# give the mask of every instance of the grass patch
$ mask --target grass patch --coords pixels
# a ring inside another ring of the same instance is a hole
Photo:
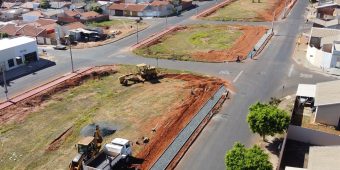
[[[80,139],[80,129],[90,123],[101,122],[105,122],[116,125],[119,130],[114,134],[104,138],[104,143],[108,142],[116,137],[121,137],[134,140],[150,132],[151,129],[144,128],[150,121],[161,117],[170,110],[172,106],[176,105],[184,99],[184,95],[190,93],[190,89],[184,89],[185,82],[180,80],[170,79],[162,79],[160,83],[155,84],[147,83],[142,83],[127,87],[121,86],[117,78],[122,74],[135,71],[133,66],[119,66],[119,73],[99,79],[94,79],[86,80],[82,85],[75,87],[54,95],[48,100],[43,103],[21,123],[4,124],[0,125],[0,159],[1,169],[52,169],[66,169],[69,163],[76,154],[76,150],[73,145]],[[46,151],[50,143],[61,134],[70,127],[72,127],[72,133],[64,142],[57,151]],[[139,150],[139,146],[135,146],[135,152]]]
[[[273,9],[274,4],[273,2],[279,1],[277,0],[261,0],[259,4],[257,0],[253,3],[252,4],[252,0],[238,0],[218,10],[214,13],[207,17],[204,18],[208,20],[230,21],[264,21],[264,20],[261,15],[261,13],[265,13],[267,11],[271,11],[271,9]]]
[[[88,26],[97,27],[113,27],[111,26],[115,27],[127,25],[134,25],[135,23],[135,21],[134,20],[126,19],[113,19],[113,20],[97,22],[92,22],[87,24]]]
[[[139,55],[147,57],[156,58],[172,59],[183,60],[193,60],[190,55],[196,52],[207,52],[211,50],[225,50],[231,48],[234,42],[242,35],[242,31],[236,29],[229,26],[221,25],[193,25],[183,30],[177,31],[173,33],[162,38],[159,43],[152,45],[148,47],[137,49],[134,52]]]

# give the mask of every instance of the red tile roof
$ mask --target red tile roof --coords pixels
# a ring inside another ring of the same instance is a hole
[[[44,26],[56,23],[56,20],[50,19],[45,19],[41,18],[36,21],[35,22],[40,26]]]
[[[8,24],[0,28],[0,32],[6,33],[11,36],[13,36],[17,35],[17,32],[24,26],[17,26],[14,24]]]
[[[75,22],[68,24],[63,27],[67,29],[68,29],[68,30],[80,28],[85,28],[86,26],[80,22]]]
[[[64,10],[65,15],[72,17],[76,16],[80,14],[78,11],[74,10]]]
[[[26,25],[22,27],[18,32],[18,34],[28,36],[35,37],[42,33],[44,30],[45,32],[45,29],[30,25]]]
[[[126,9],[126,10],[136,12],[140,12],[144,11],[144,9],[149,5],[145,4],[129,4]]]
[[[114,3],[108,7],[108,9],[113,10],[125,10],[127,5],[124,3]]]
[[[156,0],[152,2],[151,5],[154,6],[160,6],[167,5],[170,3],[167,1],[162,1]]]

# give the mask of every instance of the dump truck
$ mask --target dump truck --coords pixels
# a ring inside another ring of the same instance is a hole
[[[137,73],[130,73],[119,77],[120,84],[127,86],[129,82],[129,81],[134,83],[138,83],[152,80],[157,79],[157,71],[155,67],[154,66],[150,66],[143,63],[144,64],[138,64],[136,65],[137,69]]]
[[[132,151],[130,143],[131,143],[129,140],[121,138],[116,138],[111,141],[111,143],[105,144],[103,150],[101,151],[94,157],[85,162],[84,161],[83,168],[85,170],[110,170],[117,166],[122,165],[126,165],[129,160],[129,158],[132,154]]]

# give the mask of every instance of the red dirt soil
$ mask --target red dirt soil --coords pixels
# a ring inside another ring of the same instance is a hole
[[[224,84],[228,86],[226,82],[222,81],[221,79],[211,78],[188,74],[167,74],[163,77],[183,80],[188,82],[185,88],[192,89],[192,93],[187,95],[185,101],[179,106],[173,109],[172,112],[166,114],[167,118],[160,122],[157,122],[161,125],[156,131],[154,135],[151,139],[149,143],[137,154],[137,158],[144,160],[144,161],[141,165],[136,168],[141,169],[150,169],[151,167],[157,160],[178,134],[189,122],[200,109],[206,101],[208,101],[215,92]],[[160,120],[155,120],[156,122]]]
[[[243,33],[241,37],[239,37],[231,48],[227,50],[223,50],[217,51],[213,50],[208,52],[209,53],[204,52],[200,52],[192,54],[192,56],[195,60],[202,61],[215,62],[236,61],[238,56],[239,56],[241,60],[247,59],[246,58],[249,52],[253,49],[255,45],[258,41],[264,35],[267,30],[267,28],[266,27],[254,26],[237,26]]]
[[[178,79],[188,82],[184,87],[191,90],[191,93],[186,94],[183,102],[172,107],[171,112],[167,113],[162,116],[144,123],[143,126],[147,135],[151,136],[148,144],[145,144],[137,155],[137,158],[144,160],[141,164],[132,166],[142,169],[149,169],[170,144],[182,129],[185,127],[206,101],[208,101],[211,97],[220,87],[222,85],[232,88],[232,86],[227,82],[220,79],[189,74],[164,74],[159,77],[163,78]],[[87,79],[94,79],[116,73],[116,66],[112,65],[110,66],[106,66],[96,67],[90,70],[70,79],[64,83],[60,84],[21,101],[0,111],[0,124],[18,122],[19,123],[25,120],[28,115],[36,110],[43,108],[43,103],[54,95],[53,94],[65,91],[69,88],[77,86],[81,84]],[[46,151],[56,151],[72,131],[72,127],[71,127],[53,141],[50,144]],[[151,129],[155,128],[155,124],[160,125],[156,127],[156,132],[151,132]]]
[[[84,80],[91,78],[99,78],[103,76],[106,76],[110,74],[116,73],[115,66],[110,65],[110,66],[95,67],[70,79],[65,82],[50,88],[44,91],[42,91],[31,97],[25,99],[1,110],[0,111],[0,124],[11,122],[15,122],[19,123],[25,119],[28,114],[33,112],[40,108],[39,107],[44,101],[49,99],[51,95],[56,93],[65,91],[69,88],[80,85]]]
[[[278,18],[282,12],[284,8],[286,3],[285,0],[271,0],[274,5],[272,9],[261,12],[260,10],[259,14],[259,18],[263,19],[265,21],[272,21],[273,19],[273,15],[275,10],[275,20],[278,19]],[[290,0],[287,0],[287,4],[289,4]]]

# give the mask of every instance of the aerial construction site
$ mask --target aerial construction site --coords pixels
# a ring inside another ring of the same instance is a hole
[[[93,67],[67,80],[1,110],[0,115],[1,150],[0,155],[0,161],[2,169],[48,169],[52,166],[56,169],[85,169],[92,166],[98,166],[108,160],[104,155],[112,157],[111,161],[106,164],[120,167],[123,159],[129,163],[124,163],[124,167],[132,167],[142,169],[149,169],[178,134],[182,130],[201,108],[211,97],[221,85],[228,85],[224,81],[215,78],[175,71],[160,69],[143,64],[135,66],[115,65]]]

